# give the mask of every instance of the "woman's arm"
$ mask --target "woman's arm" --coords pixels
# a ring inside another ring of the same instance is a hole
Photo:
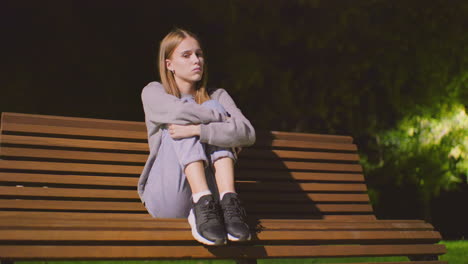
[[[219,89],[220,94],[218,101],[222,104],[226,111],[230,114],[230,118],[229,118],[223,122],[213,122],[200,125],[200,140],[201,142],[223,147],[239,147],[252,145],[256,139],[255,131],[249,120],[244,116],[231,97],[224,89]]]
[[[155,123],[188,125],[186,124],[204,124],[212,122],[221,122],[225,119],[223,115],[212,109],[207,108],[197,104],[185,102],[174,96],[166,93],[162,85],[157,82],[152,82],[143,88],[141,97],[146,118]]]

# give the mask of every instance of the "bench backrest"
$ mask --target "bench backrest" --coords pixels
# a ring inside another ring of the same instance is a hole
[[[0,211],[16,211],[99,212],[138,215],[148,215],[136,192],[137,182],[148,154],[147,136],[145,123],[138,122],[12,113],[2,113],[0,144]],[[241,151],[236,170],[236,184],[249,214],[263,218],[374,219],[356,147],[349,136],[339,136],[280,132],[258,131],[256,144]]]

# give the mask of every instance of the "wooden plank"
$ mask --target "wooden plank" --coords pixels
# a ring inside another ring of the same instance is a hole
[[[284,171],[263,171],[242,169],[238,168],[236,171],[236,178],[255,180],[269,181],[270,180],[282,180],[319,181],[349,181],[364,182],[364,177],[362,174],[346,173],[312,172],[302,172],[292,171],[288,172]]]
[[[91,185],[120,186],[133,187],[137,185],[138,177],[120,177],[88,175],[58,174],[60,175],[50,174],[27,173],[11,172],[0,172],[0,182],[19,183],[35,183],[68,184]],[[303,181],[308,180],[335,181],[342,181],[346,180],[351,181],[363,181],[363,174],[339,174],[299,172],[294,172],[278,173],[274,172],[270,173],[263,171],[254,171],[236,170],[236,178],[255,180],[260,180],[264,182],[271,180],[286,180],[290,181],[299,180]],[[271,179],[267,177],[271,175]]]
[[[143,165],[115,165],[99,164],[85,163],[63,162],[30,161],[4,160],[0,160],[0,168],[7,169],[22,169],[37,170],[56,171],[79,172],[104,173],[119,173],[140,174],[143,168]],[[362,172],[362,168],[360,165],[348,164],[307,163],[305,162],[284,162],[280,163],[268,162],[269,163],[250,161],[239,161],[237,166],[241,169],[266,169],[303,170],[335,171],[345,171]]]
[[[96,219],[94,220],[111,221],[120,220],[124,221],[135,220],[142,221],[140,220],[153,221],[173,221],[186,222],[186,219],[156,219],[147,214],[104,213],[84,212],[42,212],[26,211],[28,212],[20,211],[0,211],[0,218],[26,218],[49,219],[62,219],[66,220],[70,219],[87,220]],[[296,224],[311,224],[315,225],[323,223],[336,223],[340,224],[355,223],[371,224],[376,223],[389,224],[387,223],[396,224],[424,224],[431,225],[421,220],[372,220],[366,219],[359,221],[346,218],[342,219],[327,220],[319,219],[259,219],[259,221],[278,222],[284,222],[284,221]]]
[[[80,172],[99,173],[133,174],[138,176],[142,170],[142,166],[116,165],[93,164],[77,163],[40,162],[32,161],[22,161],[0,160],[0,168],[5,169],[22,169],[52,171]],[[366,191],[366,187],[365,184],[352,183],[343,184],[323,183],[294,183],[274,182],[258,184],[254,182],[239,182],[238,184],[239,188],[246,191],[250,191],[254,190],[259,191],[270,191],[274,190],[295,191],[303,190],[304,191]]]
[[[143,168],[142,165],[133,166],[127,165],[114,165],[98,164],[76,163],[49,162],[27,161],[3,160],[0,160],[0,169],[21,169],[36,170],[55,171],[78,172],[103,173],[130,174],[140,174]]]
[[[343,213],[355,213],[359,212],[363,213],[366,212],[372,213],[373,210],[371,205],[367,204],[325,204],[299,203],[289,204],[267,203],[244,203],[244,206],[248,213],[313,213],[319,213],[317,212],[326,213],[334,213],[338,212]]]
[[[146,128],[137,130],[116,129],[104,128],[99,129],[91,127],[76,127],[53,125],[44,125],[29,124],[13,123],[6,123],[3,127],[3,131],[7,131],[28,133],[38,133],[49,134],[79,136],[103,137],[110,138],[134,139],[141,140],[147,140],[147,135]]]
[[[2,147],[1,151],[1,155],[7,157],[17,157],[40,158],[50,158],[57,159],[78,160],[102,161],[123,162],[134,162],[145,163],[148,156],[147,154],[118,153],[99,152],[83,151],[58,150],[48,149],[21,148],[11,147]]]
[[[269,169],[270,170],[282,169],[295,170],[310,170],[327,171],[331,171],[362,172],[362,168],[360,164],[351,164],[329,163],[308,162],[286,161],[269,161],[257,160],[241,159],[237,162],[237,166],[241,168]]]
[[[361,215],[357,215],[343,214],[345,215],[340,214],[336,214],[334,215],[323,215],[323,218],[321,219],[327,220],[331,220],[344,221],[348,220],[361,221],[369,221],[376,220],[376,219],[375,215],[371,214]],[[300,219],[301,217],[302,216],[298,216],[296,217]],[[306,218],[304,217],[302,217],[302,218]],[[282,217],[285,218],[287,217]]]
[[[73,201],[67,200],[63,201],[57,200],[22,200],[0,199],[0,208],[5,209],[25,209],[48,210],[85,210],[108,211],[128,211],[142,213],[146,213],[146,210],[140,201],[132,202],[97,201]],[[336,212],[372,212],[372,207],[367,204],[318,204],[314,205],[306,204],[296,204],[292,205],[286,204],[246,204],[245,207],[249,213],[262,213],[266,212],[279,213],[297,213],[297,212],[314,214],[319,211],[323,213]]]
[[[270,150],[250,148],[246,148],[241,151],[240,156],[244,158],[246,157],[250,158],[261,159],[282,159],[286,158],[291,159],[308,159],[325,160],[348,161],[359,161],[359,157],[357,153],[340,153],[328,152],[306,151],[300,151],[278,150]]]
[[[240,196],[241,200],[245,202],[252,201],[271,201],[294,202],[306,201],[325,202],[370,202],[368,194],[362,194],[344,193],[340,194],[330,193],[287,193],[279,195],[278,193],[268,193],[246,192],[239,191]]]
[[[80,148],[107,149],[125,150],[144,151],[148,151],[148,143],[127,142],[111,141],[100,140],[78,139],[61,138],[51,137],[22,136],[14,135],[4,135],[2,137],[2,143],[7,144],[19,144],[41,146],[73,147]],[[324,149],[339,150],[356,151],[357,149],[355,145],[349,144],[323,143],[318,142],[298,141],[274,140],[270,142],[260,139],[254,146],[259,146],[286,147],[302,149]]]
[[[272,148],[279,147],[293,148],[304,149],[319,149],[334,150],[357,151],[357,147],[353,144],[331,143],[318,142],[304,141],[297,141],[277,139],[272,140],[260,138],[258,138],[254,146],[259,147],[274,147]]]
[[[30,187],[0,186],[0,195],[4,196],[39,197],[46,197],[79,198],[103,198],[126,199],[139,199],[139,197],[135,186],[135,190],[120,190],[98,189],[88,189],[66,188],[54,188],[34,187]]]
[[[49,126],[70,127],[79,130],[79,128],[90,128],[110,130],[126,130],[140,132],[146,132],[145,122],[126,121],[103,119],[90,118],[57,116],[49,115],[28,114],[5,112],[2,115],[2,123],[8,124],[13,123],[18,124],[41,125]]]
[[[74,139],[54,137],[21,136],[15,135],[8,135],[2,134],[2,143],[7,144],[19,144],[41,146],[75,147],[80,148],[107,149],[143,151],[148,151],[148,143],[127,142],[100,140],[78,139]],[[301,141],[276,140],[270,141],[263,139],[258,139],[254,146],[259,147],[283,147],[303,149],[319,149],[336,150],[357,151],[356,145],[350,144],[326,143],[319,142]]]
[[[330,171],[339,171],[362,172],[362,167],[358,164],[348,164],[326,163],[305,162],[287,161],[282,162],[274,161],[248,160],[241,159],[237,163],[239,168],[260,169],[266,169],[273,170],[277,169],[298,170],[307,170]],[[35,169],[39,166],[45,169],[49,164],[54,167],[59,164],[67,164],[59,167],[73,167],[76,169],[70,171],[90,171],[89,169],[84,170],[79,168],[86,166],[90,167],[89,164],[54,162],[31,162],[25,166],[24,161],[19,161],[9,160],[6,165],[0,165],[1,167],[10,169],[15,168],[14,164],[20,162],[24,163],[19,165],[22,168],[28,168]],[[81,156],[81,159],[86,159],[87,156]],[[99,172],[101,171],[91,170],[93,172]],[[74,164],[80,164],[78,167]],[[53,171],[57,169],[49,169]],[[100,155],[97,153],[93,155]],[[143,167],[143,164],[139,166]],[[58,169],[62,171],[64,169]]]
[[[91,118],[44,115],[3,112],[2,115],[2,123],[9,125],[13,124],[18,125],[33,125],[51,127],[89,128],[94,129],[98,128],[106,130],[119,130],[136,131],[141,136],[132,138],[146,138],[146,127],[144,122],[114,120]],[[348,136],[315,134],[307,133],[272,131],[264,131],[260,130],[256,133],[258,137],[262,137],[278,139],[302,141],[318,141],[344,143],[352,143],[352,137]],[[20,131],[13,129],[5,129],[3,130]],[[102,136],[108,135],[107,131]],[[83,131],[81,128],[77,131]],[[88,135],[97,135],[96,133]],[[30,129],[23,132],[31,131]],[[39,131],[35,129],[32,131]],[[75,133],[76,135],[76,129],[74,129]]]
[[[234,246],[213,248],[209,248],[199,245],[194,246],[188,245],[183,247],[183,251],[179,246],[108,246],[104,245],[82,246],[54,246],[0,245],[0,256],[11,259],[20,258],[25,260],[44,259],[80,259],[84,260],[89,259],[142,259],[165,258],[253,258],[312,257],[358,257],[391,256],[426,255],[426,254],[439,255],[446,253],[446,249],[444,245],[423,245],[319,245],[269,246],[256,247],[248,246]]]
[[[104,198],[127,199],[140,199],[136,191],[137,190],[112,190],[108,189],[60,188],[29,187],[5,186],[0,186],[0,195],[3,196],[40,197],[56,197],[79,198]],[[369,202],[368,195],[364,194],[352,194],[348,193],[342,194],[313,194],[288,193],[278,196],[278,193],[251,193],[241,193],[241,199],[245,202],[278,201],[279,202],[292,201],[299,202],[297,201],[309,202],[313,201],[318,202]],[[119,181],[120,179],[114,179],[114,181]],[[132,186],[136,188],[136,185]]]
[[[367,189],[365,184],[346,184],[324,183],[296,183],[274,182],[267,182],[259,184],[255,183],[243,182],[239,182],[235,185],[242,191],[305,191],[311,192],[316,191],[344,191],[365,192]]]
[[[83,212],[51,212],[29,211],[0,211],[0,217],[3,218],[13,217],[20,218],[25,218],[62,219],[82,219],[86,220],[93,219],[98,219],[103,221],[118,220],[126,221],[131,220],[145,220],[154,221],[154,218],[146,212],[141,214],[115,213]],[[170,219],[173,220],[179,221],[187,219]]]
[[[40,184],[44,186],[50,184],[81,185],[117,187],[137,187],[138,177],[97,176],[93,175],[53,174],[27,173],[11,172],[0,172],[0,182],[23,185],[21,184]],[[336,194],[339,196],[335,196],[332,194],[314,194],[306,193],[302,194],[294,193],[290,193],[285,197],[280,198],[288,201],[289,199],[296,200],[295,196],[307,196],[312,199],[323,199],[323,201],[339,201],[342,194]],[[245,191],[241,189],[238,191],[249,195],[248,189],[255,189],[250,185],[255,184],[260,184],[264,187],[272,189],[277,188],[273,186],[267,187],[263,181],[259,183],[246,181],[239,181],[238,186],[245,189]],[[302,186],[289,182],[278,183],[279,184],[283,184],[290,190],[294,190],[298,188],[303,188],[310,189],[311,186],[304,184]],[[349,197],[361,197],[356,199],[356,201],[368,201],[368,194],[345,194]],[[259,199],[267,198],[274,194],[268,193],[264,193],[258,196]],[[328,177],[319,175],[317,178],[324,179]],[[303,177],[299,174],[298,179],[309,177],[306,175]],[[243,175],[244,172],[238,174],[238,177]],[[292,177],[296,177],[294,171]],[[338,174],[338,180],[342,179]],[[329,200],[325,200],[328,196]],[[334,189],[332,184],[331,188]],[[254,192],[252,195],[256,195]]]
[[[2,147],[0,154],[3,156],[14,157],[47,158],[67,159],[108,161],[123,162],[146,162],[147,154],[116,153],[87,151],[65,150],[42,149],[32,148],[8,147]],[[358,154],[336,153],[297,151],[271,150],[246,148],[241,152],[240,157],[242,159],[248,158],[263,159],[272,159],[276,161],[283,159],[311,159],[322,160],[345,161],[358,161],[359,159]]]
[[[108,202],[86,201],[65,201],[43,200],[16,200],[0,199],[0,208],[5,209],[33,209],[40,210],[38,209],[47,210],[88,210],[111,211],[129,211],[137,213],[148,213],[141,202]]]
[[[40,229],[30,229],[26,230],[20,229],[0,229],[0,236],[3,241],[108,241],[192,241],[193,237],[189,229],[183,230],[167,230],[166,228],[149,230],[105,230],[91,229],[69,230],[60,228],[56,229],[50,228],[46,230]],[[438,242],[441,238],[439,233],[435,231],[357,231],[353,230],[349,231],[335,230],[331,231],[299,230],[264,230],[256,234],[259,240],[275,241],[290,240],[311,240],[316,242],[335,241],[342,243],[356,243],[356,241],[366,241],[366,243],[379,242],[385,241],[402,242],[410,240],[414,240],[430,242]]]
[[[37,228],[41,229],[56,228],[79,229],[93,228],[118,230],[117,229],[139,230],[148,229],[173,229],[190,230],[190,227],[186,219],[155,219],[151,218],[131,219],[88,219],[83,217],[55,218],[33,217],[24,216],[20,218],[16,216],[0,216],[0,229],[12,228],[14,229]],[[341,222],[322,220],[311,220],[307,221],[287,220],[261,219],[258,224],[262,230],[321,230],[334,231],[338,230],[355,231],[365,230],[378,231],[433,231],[433,226],[427,223],[415,223],[381,222],[377,221],[371,222]],[[254,224],[250,224],[252,228],[255,228]]]
[[[105,149],[103,150],[120,150],[139,151],[143,151],[148,152],[148,144],[146,143],[129,142],[111,141],[100,140],[78,139],[61,138],[43,137],[30,136],[8,135],[2,135],[2,144],[19,144],[39,146],[69,147],[78,148]]]
[[[347,143],[352,143],[354,139],[350,136],[338,135],[327,135],[321,134],[305,133],[293,132],[271,131],[257,131],[257,137],[272,137],[276,139],[290,140],[301,141],[319,141],[326,142]]]
[[[6,172],[0,172],[0,182],[4,182],[20,184],[31,183],[37,183],[45,185],[56,184],[64,184],[87,185],[104,186],[127,187],[137,187],[138,178],[136,177],[97,176],[83,175],[62,174],[58,175],[48,174],[28,173]]]

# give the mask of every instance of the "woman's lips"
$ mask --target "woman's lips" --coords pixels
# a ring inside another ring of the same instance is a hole
[[[192,71],[201,72],[201,68],[196,68]]]

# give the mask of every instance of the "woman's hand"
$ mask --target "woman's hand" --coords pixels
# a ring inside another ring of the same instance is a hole
[[[178,139],[191,137],[200,135],[200,125],[181,125],[171,124],[168,126],[168,130],[170,135],[173,139]]]

